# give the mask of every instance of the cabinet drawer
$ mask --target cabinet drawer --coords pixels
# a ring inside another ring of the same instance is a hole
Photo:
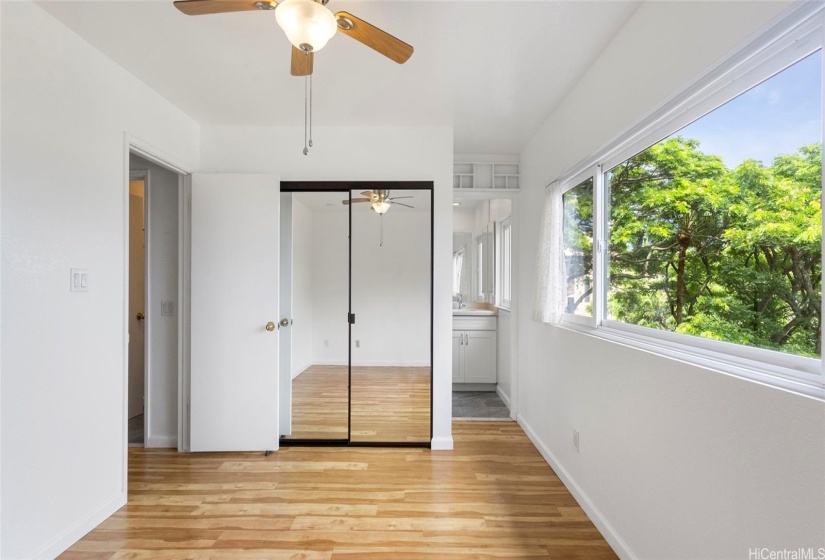
[[[493,316],[483,316],[479,317],[467,316],[454,316],[453,321],[453,330],[462,330],[466,331],[475,330],[496,330],[496,325],[497,317]]]

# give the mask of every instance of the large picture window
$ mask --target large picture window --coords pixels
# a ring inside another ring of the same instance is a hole
[[[809,13],[781,22],[709,72],[547,188],[542,223],[543,238],[535,316],[540,320],[584,330],[589,334],[734,375],[818,397],[825,397],[825,369],[822,356],[822,234],[823,46],[825,11],[812,6]]]
[[[821,55],[816,52],[674,134],[607,171],[604,181],[608,189],[609,282],[607,294],[607,317],[632,324],[812,357],[821,356],[821,187],[822,183],[821,112]]]

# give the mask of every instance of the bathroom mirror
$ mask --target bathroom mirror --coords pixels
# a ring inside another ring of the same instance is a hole
[[[475,241],[476,275],[476,294],[475,301],[480,302],[490,302],[494,301],[494,269],[495,263],[494,222],[484,226]]]
[[[462,304],[465,305],[472,302],[472,267],[473,258],[472,233],[468,232],[454,232],[453,237],[453,294],[454,306],[458,307],[459,297]]]

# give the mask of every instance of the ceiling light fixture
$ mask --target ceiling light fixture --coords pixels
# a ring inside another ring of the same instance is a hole
[[[277,23],[283,30],[292,45],[307,53],[319,51],[324,47],[337,30],[336,18],[329,9],[320,3],[310,0],[285,0],[279,4],[275,14]]]
[[[382,215],[390,209],[391,205],[390,203],[382,200],[378,200],[380,201],[373,202],[371,206],[374,211],[380,215]]]
[[[453,206],[456,207],[461,206],[461,203],[459,202],[453,202]]]

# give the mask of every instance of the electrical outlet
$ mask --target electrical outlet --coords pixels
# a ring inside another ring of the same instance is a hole
[[[330,340],[326,339],[324,341],[324,348],[329,348],[329,341]]]
[[[356,339],[355,344],[356,348],[360,348],[360,340],[358,339]]]
[[[580,439],[580,435],[578,430],[574,429],[573,430],[573,445],[576,452],[579,452],[580,446],[579,447]]]

